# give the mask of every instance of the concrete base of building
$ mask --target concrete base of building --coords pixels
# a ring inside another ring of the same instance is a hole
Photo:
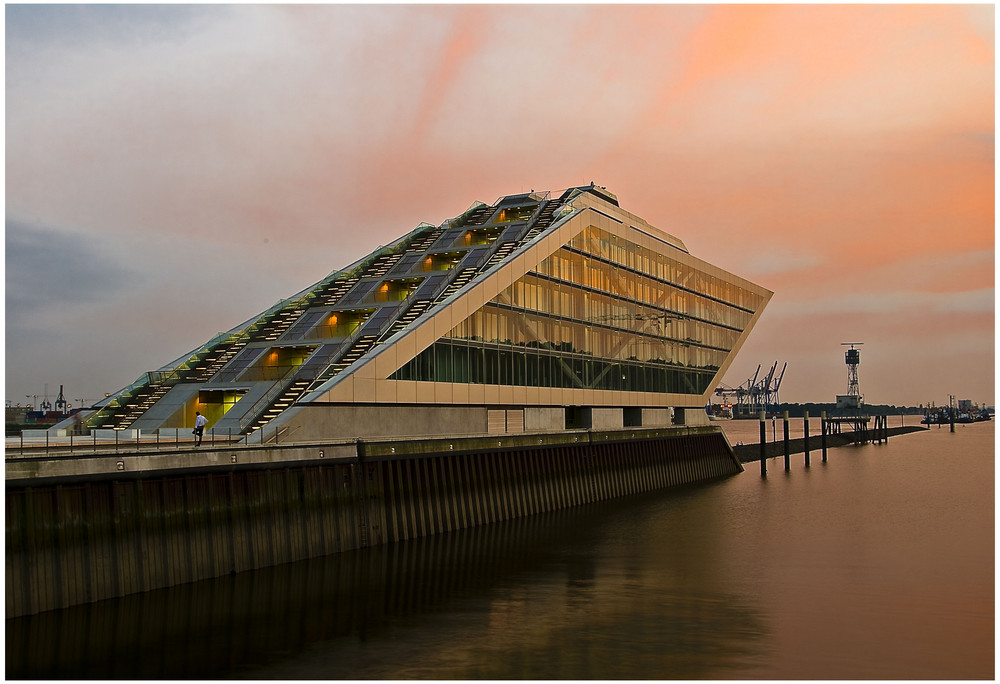
[[[324,439],[381,439],[446,435],[465,436],[487,434],[510,434],[571,429],[615,430],[627,427],[646,428],[692,426],[702,426],[710,424],[704,410],[691,408],[549,407],[505,407],[454,405],[399,405],[371,404],[367,405],[305,404],[288,411],[277,427],[265,427],[262,437],[265,443],[271,430],[282,430],[282,439],[296,441]]]
[[[488,421],[487,408],[483,406],[378,405],[305,404],[288,411],[288,417],[282,422],[288,429],[288,438],[300,441],[327,439],[375,439],[448,435],[462,436],[488,433]]]

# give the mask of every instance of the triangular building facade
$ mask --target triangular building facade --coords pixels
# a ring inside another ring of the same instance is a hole
[[[108,399],[87,421],[90,427],[152,431],[193,426],[195,410],[207,416],[214,434],[271,439],[275,434],[294,440],[541,431],[568,428],[652,427],[705,422],[704,407],[773,293],[691,255],[681,241],[622,209],[608,189],[592,185],[568,189],[557,196],[535,192],[504,197],[489,205],[477,202],[467,212],[436,227],[426,224],[158,370],[149,372]]]

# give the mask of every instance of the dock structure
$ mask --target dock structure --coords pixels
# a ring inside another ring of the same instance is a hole
[[[138,378],[81,414],[37,436],[7,460],[7,616],[29,613],[377,543],[382,543],[740,472],[741,467],[721,432],[710,426],[703,408],[774,293],[691,255],[683,241],[622,208],[615,193],[593,183],[556,193],[532,191],[472,204],[465,212],[436,226],[426,223],[171,362]],[[197,421],[207,420],[205,441],[195,450],[189,443]],[[49,437],[78,441],[66,454]]]
[[[753,444],[742,444],[731,447],[740,463],[748,463],[761,460],[786,456],[786,471],[788,468],[787,454],[805,454],[808,446],[808,438],[787,439],[787,431],[785,440],[766,441]],[[863,445],[870,442],[885,442],[892,436],[927,431],[926,427],[913,425],[894,427],[889,427],[881,420],[879,431],[840,431],[822,433],[821,438],[825,437],[828,447],[834,448],[852,445]]]

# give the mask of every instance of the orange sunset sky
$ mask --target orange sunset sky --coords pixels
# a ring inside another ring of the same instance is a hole
[[[692,254],[775,291],[771,302],[724,380],[733,387],[747,380],[759,364],[788,363],[780,394],[783,402],[831,401],[848,383],[841,342],[863,342],[859,382],[868,403],[947,403],[948,395],[994,403],[994,9],[992,5],[548,5],[98,6],[6,5],[6,400],[21,404],[65,384],[68,401],[95,400],[183,354],[426,221],[436,225],[480,201],[532,189],[557,191],[594,181],[617,194],[623,207],[684,241]]]

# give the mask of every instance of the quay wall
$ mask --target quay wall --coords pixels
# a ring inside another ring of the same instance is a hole
[[[380,545],[613,498],[728,476],[743,469],[718,427],[566,432],[466,438],[271,446],[231,446],[185,451],[18,459],[7,461],[6,524],[6,615],[10,618],[366,547]]]

